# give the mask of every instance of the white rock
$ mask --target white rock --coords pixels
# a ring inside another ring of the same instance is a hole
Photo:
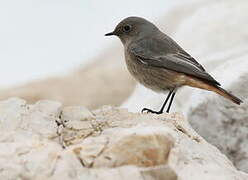
[[[63,111],[62,115],[61,115],[64,120],[77,121],[82,121],[87,120],[91,118],[93,118],[93,114],[87,109],[85,107],[77,106],[72,106],[68,107],[65,107],[63,110]]]
[[[102,108],[91,113],[86,109],[82,107],[65,107],[63,112],[60,103],[49,101],[40,101],[33,105],[26,105],[24,100],[16,99],[10,99],[5,101],[0,102],[1,131],[0,144],[0,179],[12,180],[13,179],[28,179],[32,180],[83,179],[95,180],[100,179],[106,180],[131,179],[137,180],[141,179],[154,180],[161,179],[170,180],[174,180],[178,179],[183,180],[223,180],[246,180],[248,175],[235,169],[231,162],[216,148],[209,144],[194,131],[183,117],[178,114],[167,114],[159,115],[130,113],[123,109],[118,109],[108,106]],[[10,119],[17,123],[14,129],[8,129],[4,130],[5,126]],[[62,125],[58,123],[62,130],[59,134],[54,126],[56,120],[60,122],[65,122],[65,117],[68,122]],[[70,121],[77,122],[78,126],[77,128],[70,126]]]

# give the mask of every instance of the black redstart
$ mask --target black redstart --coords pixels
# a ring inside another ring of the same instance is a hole
[[[164,108],[170,97],[171,98],[166,112],[169,112],[173,100],[177,89],[180,87],[185,85],[206,90],[212,91],[228,99],[237,104],[243,103],[241,100],[220,87],[220,83],[207,73],[203,67],[192,57],[185,51],[172,39],[162,32],[152,23],[140,17],[128,17],[118,24],[113,32],[105,34],[106,36],[115,35],[119,37],[124,46],[126,64],[129,71],[135,79],[146,87],[158,92],[170,91],[160,110],[156,111],[147,108],[143,108],[142,112],[145,111],[158,114],[163,113]]]

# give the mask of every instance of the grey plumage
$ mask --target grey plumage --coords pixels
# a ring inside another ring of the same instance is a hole
[[[144,42],[144,39],[142,39],[132,44],[128,47],[127,51],[133,55],[139,60],[143,61],[144,62],[148,65],[154,67],[162,68],[172,70],[178,72],[183,73],[197,77],[213,83],[219,85],[220,85],[215,79],[208,74],[205,70],[195,59],[190,56],[184,51],[179,49],[180,48],[179,46],[177,51],[176,51],[169,47],[170,44],[168,44],[167,49],[162,47],[166,44],[164,43],[163,43],[165,38],[167,38],[165,34],[159,32],[159,34],[163,35],[163,39],[159,39],[161,38],[155,36],[152,41],[150,41]],[[160,49],[160,51],[158,47],[162,48]]]
[[[119,23],[113,32],[106,34],[107,35],[115,35],[119,37],[124,46],[126,63],[129,71],[135,79],[145,86],[155,91],[161,92],[168,90],[175,93],[175,89],[184,85],[200,88],[213,91],[229,99],[238,104],[243,102],[220,87],[220,83],[215,80],[212,76],[208,74],[202,66],[192,57],[185,51],[172,39],[161,31],[153,24],[143,18],[135,17],[129,17]],[[162,113],[166,101],[159,112],[158,112],[147,109],[144,109],[150,112]],[[174,95],[172,95],[172,99],[170,103],[171,105]],[[169,111],[170,105],[167,111]]]

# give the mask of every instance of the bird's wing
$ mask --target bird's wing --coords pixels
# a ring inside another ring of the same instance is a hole
[[[209,82],[216,85],[220,85],[220,83],[216,81],[213,77],[209,75],[201,65],[193,58],[189,55],[185,53],[168,53],[170,54],[161,53],[161,55],[156,52],[156,54],[150,50],[145,49],[140,46],[135,46],[129,49],[129,51],[133,57],[134,56],[135,56],[137,60],[138,60],[145,65],[147,65],[159,68],[163,68],[190,75]]]
[[[180,59],[181,58],[186,61],[190,63],[191,63],[199,68],[203,71],[205,71],[205,70],[202,65],[197,62],[194,58],[187,53],[185,52],[180,52],[176,53],[176,57],[177,55]]]

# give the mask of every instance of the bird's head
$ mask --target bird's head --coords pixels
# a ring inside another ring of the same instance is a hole
[[[143,18],[137,17],[128,17],[121,21],[116,27],[113,32],[112,32],[105,34],[105,36],[109,36],[113,35],[118,36],[124,45],[132,40],[142,38],[153,33],[155,32],[153,31],[158,31],[158,29],[155,25]]]

